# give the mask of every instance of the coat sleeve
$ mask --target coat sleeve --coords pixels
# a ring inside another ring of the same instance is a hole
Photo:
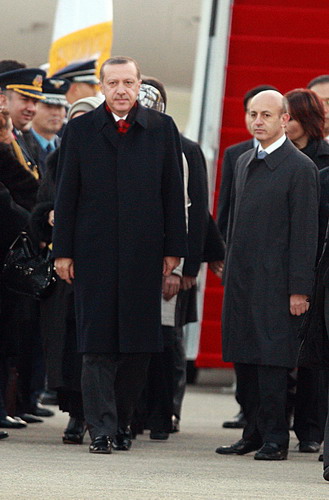
[[[171,117],[166,125],[166,146],[162,178],[162,199],[164,218],[164,256],[186,257],[188,253],[187,248],[187,239],[185,213],[185,206],[183,180],[183,169],[181,144],[179,134]]]
[[[317,168],[313,163],[308,162],[295,169],[290,188],[289,197],[290,232],[289,245],[289,294],[295,294],[310,295],[312,291],[312,287],[314,279],[314,269],[316,257],[318,237],[319,184],[319,176]]]
[[[53,250],[52,254],[54,258],[60,257],[69,258],[73,258],[74,244],[74,236],[76,213],[80,190],[80,167],[79,154],[77,146],[78,138],[78,131],[71,126],[74,122],[69,122],[64,133],[63,139],[61,144],[59,160],[57,169],[55,207],[55,224],[53,232]]]
[[[217,218],[218,228],[224,239],[226,242],[227,236],[228,224],[230,207],[231,191],[234,173],[234,166],[230,154],[230,149],[225,149],[224,156],[222,164],[221,184],[218,205]]]
[[[204,248],[204,253],[203,260],[207,262],[212,262],[220,260],[224,260],[225,254],[225,245],[224,241],[214,220],[209,212],[207,231]]]
[[[185,144],[183,141],[183,150],[188,162],[189,169],[188,192],[191,204],[188,210],[188,256],[185,260],[183,274],[187,276],[197,276],[203,257],[204,247],[208,225],[208,189],[206,165],[202,151],[198,144],[190,142]]]
[[[0,232],[1,236],[0,243],[0,259],[2,259],[10,246],[21,230],[25,229],[28,224],[29,212],[15,202],[11,196],[9,190],[0,181]]]

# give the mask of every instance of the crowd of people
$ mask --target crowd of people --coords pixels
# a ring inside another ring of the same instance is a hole
[[[1,437],[6,438],[8,430],[42,422],[43,418],[52,416],[53,412],[39,403],[52,397],[69,418],[62,439],[64,444],[82,444],[87,428],[91,438],[89,451],[93,453],[110,453],[112,449],[129,450],[135,435],[149,428],[151,439],[164,440],[178,430],[186,380],[186,368],[182,330],[185,324],[197,319],[196,296],[196,280],[202,261],[208,261],[215,272],[221,272],[224,256],[224,242],[209,211],[206,164],[200,146],[179,134],[173,120],[165,114],[167,96],[163,84],[155,78],[142,76],[137,62],[129,58],[117,57],[104,62],[98,82],[95,60],[73,64],[47,78],[42,70],[9,60],[0,61],[1,115],[2,207],[2,263],[10,245],[21,230],[27,231],[37,248],[51,247],[58,279],[50,294],[39,301],[32,297],[14,293],[3,285],[1,289],[1,386],[0,417]]]
[[[223,427],[243,429],[242,439],[229,446],[219,446],[215,451],[222,455],[244,455],[255,450],[255,460],[285,460],[288,454],[290,431],[293,429],[299,441],[298,450],[303,453],[318,453],[324,439],[324,454],[319,455],[319,460],[324,462],[324,479],[329,480],[327,413],[328,403],[327,345],[328,341],[325,319],[328,314],[325,300],[327,263],[328,182],[329,160],[328,133],[329,113],[328,104],[329,76],[323,75],[311,81],[306,88],[295,89],[283,95],[276,88],[266,85],[253,88],[245,95],[244,103],[246,127],[252,136],[251,140],[228,147],[224,154],[218,212],[218,225],[227,244],[223,279],[225,288],[222,323],[224,361],[233,361],[236,375],[236,397],[241,412],[231,421],[224,422]]]
[[[230,446],[218,446],[216,453],[243,455],[255,451],[255,460],[285,460],[288,455],[290,427],[296,432],[300,452],[318,453],[324,439],[324,478],[329,480],[329,426],[327,422],[328,390],[328,266],[327,235],[329,180],[329,76],[318,76],[305,87],[284,94],[269,84],[250,89],[244,97],[245,121],[252,139],[228,148],[224,154],[217,224],[209,212],[206,163],[199,145],[180,135],[172,118],[166,114],[167,96],[163,84],[154,77],[143,76],[136,60],[119,56],[104,61],[97,81],[95,60],[72,64],[47,77],[43,71],[12,60],[0,60],[0,187],[1,233],[0,256],[2,264],[10,246],[21,231],[27,231],[36,249],[50,248],[58,278],[51,294],[41,299],[13,292],[1,283],[0,386],[0,429],[0,439],[8,437],[8,430],[39,423],[55,414],[39,402],[51,396],[69,417],[62,439],[64,444],[82,444],[87,430],[91,440],[88,452],[104,454],[129,450],[136,435],[149,428],[151,440],[165,440],[179,429],[186,379],[186,363],[183,345],[183,326],[198,319],[196,303],[197,277],[203,261],[225,284],[222,324],[223,360],[234,363],[239,416],[223,426],[244,428],[242,439]]]

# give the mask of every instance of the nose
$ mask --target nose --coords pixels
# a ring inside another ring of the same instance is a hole
[[[27,102],[27,105],[26,109],[32,113],[35,113],[36,111],[36,102],[35,104],[32,100]]]
[[[121,84],[119,86],[118,84],[117,92],[118,94],[123,95],[124,95],[126,91],[124,86],[125,85]]]
[[[254,121],[255,125],[259,125],[263,123],[262,122],[261,116],[262,115],[258,114],[255,119]]]

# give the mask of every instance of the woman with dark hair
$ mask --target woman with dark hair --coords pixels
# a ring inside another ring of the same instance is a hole
[[[287,136],[295,145],[298,149],[311,158],[320,170],[320,180],[321,188],[319,220],[318,259],[322,252],[328,220],[328,205],[327,201],[329,186],[329,145],[323,138],[324,134],[325,114],[323,103],[314,91],[307,89],[296,89],[285,94],[287,110],[290,115],[290,119],[286,127]],[[327,375],[323,372],[299,363],[295,405],[294,430],[299,441],[299,452],[315,452],[319,451],[323,437],[327,408],[327,399],[326,395]]]
[[[290,119],[286,127],[286,133],[288,137],[295,145],[295,146],[312,159],[319,169],[329,166],[329,144],[323,139],[324,135],[325,112],[322,102],[314,91],[307,89],[296,89],[285,94],[288,113],[290,114]]]

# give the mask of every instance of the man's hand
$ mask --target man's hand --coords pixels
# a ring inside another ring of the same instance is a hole
[[[55,266],[56,272],[61,279],[65,280],[68,284],[72,284],[72,279],[74,279],[74,263],[73,259],[69,258],[58,258],[56,259],[55,260]]]
[[[164,276],[163,279],[162,288],[163,298],[167,301],[171,299],[173,297],[179,292],[181,277],[175,274],[171,274],[170,276]]]
[[[222,278],[222,276],[224,268],[224,261],[214,261],[209,263],[209,267],[213,273],[217,275],[220,278]]]
[[[306,312],[309,308],[310,305],[308,301],[308,297],[309,296],[305,295],[294,294],[290,296],[290,313],[293,315],[299,316]]]
[[[193,287],[196,283],[196,277],[190,276],[183,276],[181,280],[181,289],[186,290],[188,290]]]
[[[179,265],[180,261],[180,257],[166,256],[163,260],[163,276],[170,276],[173,270]]]

